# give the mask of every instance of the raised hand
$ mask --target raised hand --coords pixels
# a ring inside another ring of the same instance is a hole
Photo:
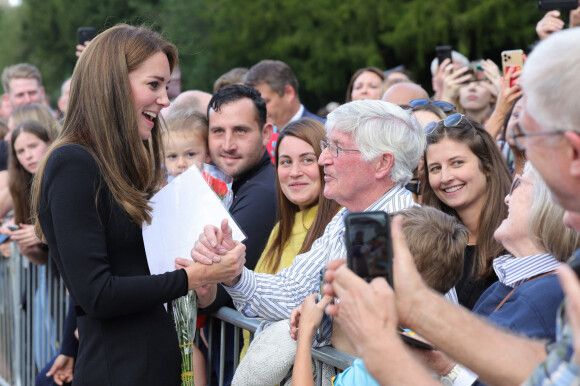
[[[546,13],[542,19],[538,22],[536,26],[536,30],[538,37],[542,40],[548,37],[554,32],[561,31],[564,27],[564,23],[560,17],[560,12],[556,10],[553,10]]]

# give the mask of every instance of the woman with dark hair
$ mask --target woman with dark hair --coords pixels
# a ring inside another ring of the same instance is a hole
[[[255,268],[255,273],[265,273],[274,274],[291,265],[296,256],[310,250],[312,243],[322,235],[327,225],[337,212],[340,207],[335,201],[325,198],[323,193],[324,177],[323,168],[317,162],[321,152],[320,141],[324,140],[326,135],[323,123],[306,118],[291,122],[280,133],[275,151],[276,182],[279,213],[278,214],[279,221],[273,229],[267,244]],[[242,355],[246,352],[249,345],[249,334],[245,334],[245,344]]]
[[[32,191],[33,203],[37,215],[36,232],[47,244],[75,305],[80,339],[74,378],[87,385],[181,385],[179,345],[174,325],[163,304],[186,294],[188,290],[227,280],[239,273],[236,268],[218,278],[208,266],[202,272],[196,265],[160,275],[151,275],[146,258],[141,226],[151,220],[149,200],[164,180],[160,110],[169,105],[166,87],[177,62],[177,49],[157,33],[145,28],[126,25],[117,25],[98,35],[81,54],[72,76],[69,105],[62,132],[49,151],[34,179]],[[231,268],[233,260],[226,255],[222,262]],[[243,254],[244,247],[238,243],[234,249]]]
[[[462,114],[454,114],[443,120],[429,124],[424,128],[427,135],[427,145],[424,154],[423,204],[434,207],[459,218],[470,231],[470,236],[465,255],[464,272],[460,281],[456,286],[459,302],[467,308],[472,309],[480,295],[497,279],[492,266],[493,259],[504,253],[504,248],[493,238],[493,234],[507,214],[507,208],[503,203],[504,197],[508,194],[511,182],[511,176],[504,160],[493,138],[476,122]]]
[[[20,253],[36,264],[42,265],[46,264],[48,257],[46,247],[36,235],[31,220],[30,193],[31,183],[41,161],[54,139],[55,131],[47,129],[43,124],[34,120],[25,120],[14,129],[11,134],[11,149],[9,159],[9,188],[12,199],[14,212],[14,223],[21,228],[10,232],[11,240],[17,243]]]
[[[369,99],[380,99],[379,93],[385,78],[383,71],[375,67],[367,67],[357,70],[352,76],[346,91],[346,103],[356,100]]]
[[[301,220],[305,230],[303,241],[298,243],[300,247],[295,252],[292,257],[309,250],[313,242],[322,235],[328,223],[336,213],[340,207],[334,200],[327,199],[323,193],[324,175],[323,168],[317,162],[321,152],[320,143],[325,137],[324,125],[318,121],[306,118],[293,122],[284,128],[278,139],[275,156],[277,196],[279,205],[279,222],[271,233],[270,239],[255,269],[264,268],[264,272],[274,273],[290,265],[292,261],[284,261],[283,256],[290,252],[285,250],[285,246],[290,245],[295,225]],[[302,182],[300,176],[308,173],[308,182]],[[306,220],[306,210],[311,212],[310,220]],[[299,147],[303,148],[303,152],[297,151]],[[305,188],[310,189],[307,193]]]

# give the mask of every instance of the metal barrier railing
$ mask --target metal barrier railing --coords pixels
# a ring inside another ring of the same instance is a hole
[[[234,365],[237,366],[239,362],[239,352],[237,349],[240,329],[245,329],[251,332],[250,338],[253,339],[253,334],[260,324],[260,320],[246,318],[242,314],[235,310],[227,307],[223,307],[213,314],[213,317],[220,319],[220,352],[219,385],[224,385],[225,330],[227,324],[235,325],[234,341]],[[328,346],[312,349],[312,357],[315,361],[316,365],[316,380],[317,386],[322,386],[322,363],[327,364],[337,369],[343,370],[352,365],[352,363],[356,358],[351,355]],[[211,354],[212,346],[211,342],[212,336],[212,323],[208,320],[210,328],[209,335],[209,351],[207,361],[207,383],[211,384],[212,355]]]
[[[10,258],[0,257],[0,386],[9,385],[18,386],[33,385],[37,374],[56,354],[60,345],[69,301],[64,284],[58,275],[54,274],[51,264],[40,266],[31,263],[23,256],[19,254],[16,246],[12,244],[12,253]],[[225,329],[227,323],[235,326],[234,347],[239,347],[239,329],[246,329],[253,335],[260,323],[258,320],[246,318],[234,309],[223,307],[212,315],[220,320],[220,361],[219,384],[224,385]],[[343,370],[351,365],[355,357],[330,347],[312,349],[312,357],[316,362],[317,384],[322,385],[321,363],[325,363],[338,369]],[[212,345],[210,340],[207,366],[208,372],[208,384],[211,384],[211,351]],[[239,362],[239,350],[234,350],[235,367]],[[213,335],[210,330],[209,340]]]
[[[23,256],[19,254],[16,245],[11,245],[12,252],[10,258],[0,257],[0,384],[17,385],[33,385],[37,374],[56,354],[60,346],[68,302],[68,296],[61,280],[50,265],[40,266],[31,263]]]

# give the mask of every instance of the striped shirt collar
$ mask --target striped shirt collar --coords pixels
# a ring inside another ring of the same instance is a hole
[[[377,200],[364,210],[365,212],[372,211],[384,211],[388,213],[394,213],[414,206],[418,206],[414,201],[412,193],[401,185],[396,185],[390,189]],[[343,217],[350,212],[345,206],[337,214],[337,216]]]
[[[557,269],[560,262],[548,253],[518,258],[510,254],[501,256],[493,260],[493,265],[494,269],[501,283],[513,288],[525,281],[535,276]]]
[[[368,207],[365,211],[387,210],[389,213],[405,209],[416,205],[413,199],[412,193],[406,189],[401,185],[396,185],[390,189],[380,198]]]

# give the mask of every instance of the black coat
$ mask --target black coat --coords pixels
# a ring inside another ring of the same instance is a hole
[[[79,145],[65,145],[55,150],[50,156],[43,176],[39,220],[51,254],[77,307],[79,337],[79,350],[74,372],[74,385],[180,385],[180,357],[177,336],[170,316],[162,304],[187,293],[187,276],[183,270],[151,276],[148,268],[141,230],[114,199],[101,177],[97,164],[88,151]]]

